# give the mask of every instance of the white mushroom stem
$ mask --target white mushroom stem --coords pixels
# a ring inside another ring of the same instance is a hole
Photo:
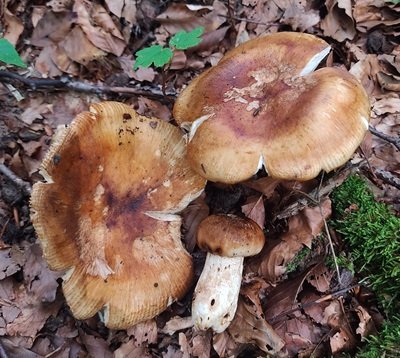
[[[195,289],[192,305],[192,316],[195,327],[202,330],[206,330],[212,328],[216,333],[221,333],[228,327],[234,316],[237,308],[238,298],[241,284],[244,257],[223,257],[209,253],[207,255],[204,267]]]

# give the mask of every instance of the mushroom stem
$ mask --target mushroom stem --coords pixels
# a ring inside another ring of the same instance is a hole
[[[215,332],[220,333],[224,331],[229,325],[235,315],[241,283],[244,257],[224,257],[208,253],[207,255],[204,267],[195,289],[192,305],[192,316],[195,327],[202,330],[206,330],[212,328]]]

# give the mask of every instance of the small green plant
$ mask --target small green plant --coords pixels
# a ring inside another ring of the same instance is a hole
[[[9,65],[14,65],[19,67],[26,68],[27,66],[23,61],[19,55],[15,48],[7,39],[1,37],[0,42],[0,61],[5,63]]]
[[[163,47],[159,45],[155,45],[148,47],[136,52],[136,60],[134,66],[134,71],[141,67],[146,68],[152,65],[156,67],[162,67],[170,63],[173,57],[173,50],[185,50],[199,44],[202,40],[201,36],[204,31],[204,27],[198,27],[189,32],[181,31],[172,36],[169,42],[169,47]]]

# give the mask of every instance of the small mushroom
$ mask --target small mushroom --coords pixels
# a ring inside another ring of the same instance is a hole
[[[281,32],[254,39],[240,45],[226,54],[215,67],[210,68],[194,80],[179,96],[174,107],[174,118],[183,127],[190,128],[188,150],[189,163],[199,174],[211,181],[226,183],[235,183],[248,179],[264,166],[270,177],[280,179],[307,180],[316,177],[322,169],[328,172],[342,165],[349,159],[361,142],[367,130],[370,113],[369,99],[364,89],[354,76],[340,68],[322,68],[314,71],[330,50],[329,44],[313,35],[291,32]]]
[[[195,289],[192,305],[192,316],[195,327],[202,330],[212,329],[218,333],[223,332],[229,325],[235,315],[241,283],[244,257],[256,255],[262,250],[265,240],[263,231],[255,222],[248,218],[243,218],[233,215],[218,214],[209,216],[199,224],[197,235],[197,243],[199,247],[207,252],[205,264]]]
[[[105,323],[109,328],[122,329],[151,318],[163,311],[166,307],[186,293],[192,283],[192,259],[181,243],[181,219],[178,213],[203,191],[205,180],[190,169],[185,158],[185,143],[179,129],[162,120],[140,116],[128,106],[117,102],[104,102],[91,105],[90,111],[79,114],[68,127],[61,130],[55,138],[42,164],[41,171],[46,181],[34,184],[31,202],[33,223],[43,248],[44,255],[51,269],[67,271],[63,278],[63,292],[74,316],[78,319],[86,319],[103,309]]]

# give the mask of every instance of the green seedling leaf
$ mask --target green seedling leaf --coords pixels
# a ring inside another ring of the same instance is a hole
[[[181,31],[175,34],[171,39],[169,43],[170,47],[173,47],[179,50],[184,50],[195,46],[199,44],[202,40],[201,36],[204,32],[204,27],[198,27],[193,30],[189,32],[183,31]]]
[[[0,42],[0,61],[1,61],[7,64],[12,65],[18,66],[24,68],[28,67],[27,66],[23,61],[14,47],[7,39],[1,37]]]
[[[141,67],[144,68],[150,67],[153,63],[155,67],[161,67],[167,64],[171,60],[173,56],[173,51],[169,48],[164,48],[159,45],[154,45],[149,47],[148,47],[136,52],[136,60],[133,69],[136,70]]]

